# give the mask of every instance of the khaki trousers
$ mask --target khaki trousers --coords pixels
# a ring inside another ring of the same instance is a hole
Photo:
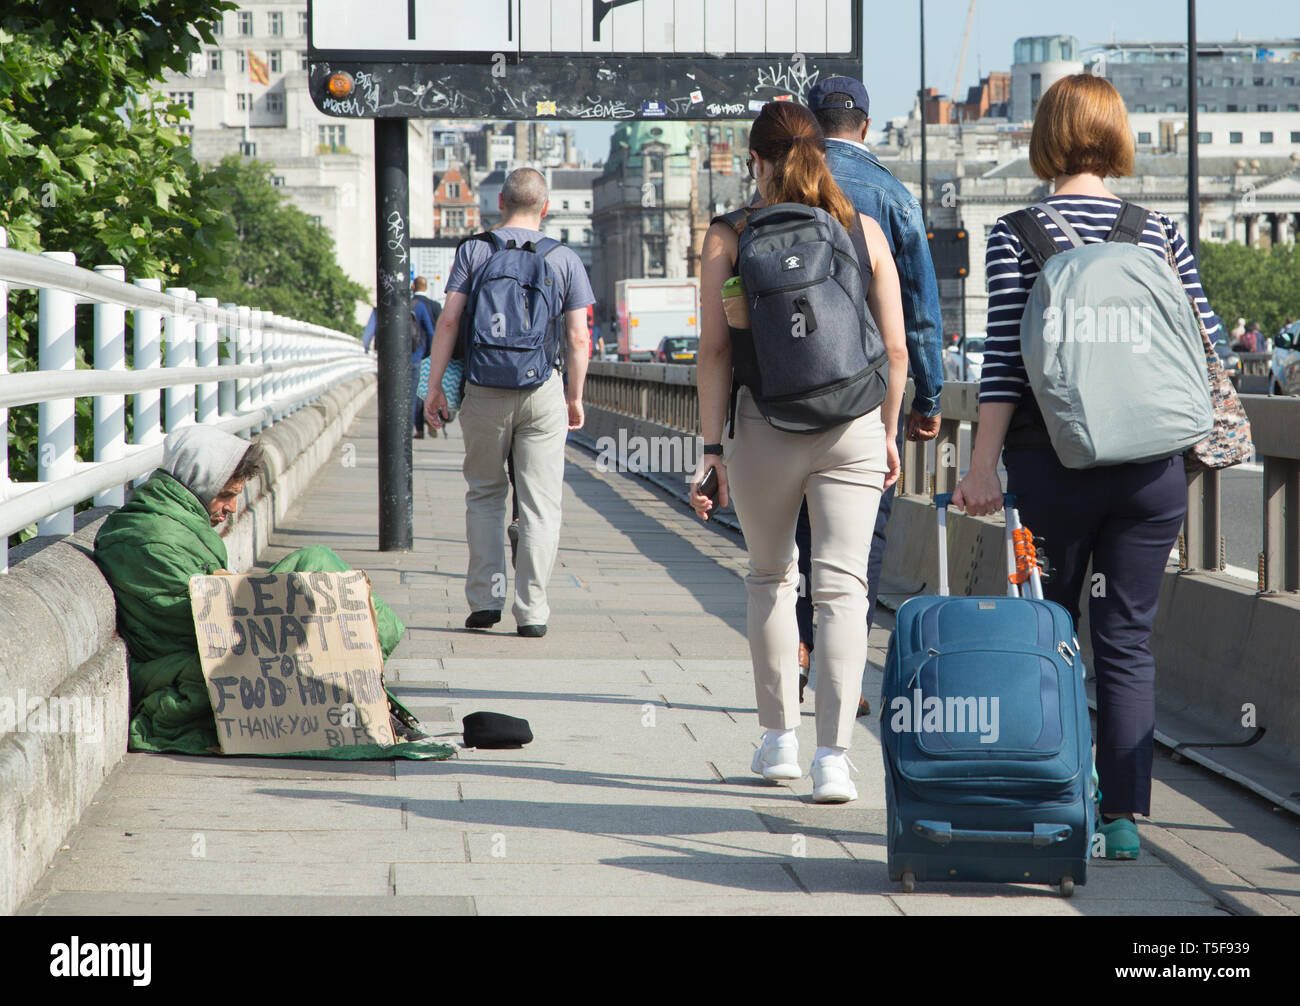
[[[468,485],[466,496],[466,527],[469,556],[465,593],[471,611],[503,609],[507,594],[506,525],[509,484],[505,461],[513,448],[519,515],[519,532],[513,612],[518,625],[546,625],[550,614],[546,590],[558,549],[568,416],[561,377],[557,371],[540,387],[523,390],[500,389],[467,385],[459,417],[465,442],[464,476]]]
[[[743,387],[737,405],[736,431],[726,458],[728,481],[749,554],[747,621],[760,725],[769,729],[792,729],[799,724],[796,600],[799,585],[794,534],[802,499],[807,497],[812,535],[812,598],[816,614],[816,730],[818,746],[849,748],[867,655],[867,571],[871,538],[887,466],[884,425],[879,410],[817,435],[790,434],[774,429],[763,418]]]

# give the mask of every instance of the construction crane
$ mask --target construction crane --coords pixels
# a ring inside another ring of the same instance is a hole
[[[952,104],[955,106],[963,101],[958,92],[964,70],[968,46],[976,4],[976,0],[970,0],[963,39],[957,66],[956,77],[951,96]]]

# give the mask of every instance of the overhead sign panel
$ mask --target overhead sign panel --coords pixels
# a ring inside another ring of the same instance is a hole
[[[836,75],[861,76],[862,0],[478,0],[309,0],[309,46],[311,93],[320,110],[342,117],[415,117],[613,119],[640,117],[643,105],[671,119],[748,115],[766,100],[801,98],[819,78]],[[352,87],[339,82],[337,74],[346,74]]]

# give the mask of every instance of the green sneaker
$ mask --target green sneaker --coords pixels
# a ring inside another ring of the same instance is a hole
[[[1118,818],[1112,821],[1103,821],[1097,829],[1104,839],[1104,858],[1111,860],[1136,860],[1140,853],[1140,843],[1136,823],[1125,818]]]

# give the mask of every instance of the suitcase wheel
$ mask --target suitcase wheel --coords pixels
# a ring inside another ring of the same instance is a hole
[[[1073,895],[1075,887],[1073,878],[1067,875],[1061,878],[1059,887],[1062,898],[1069,898]]]
[[[914,893],[916,881],[915,874],[910,870],[905,870],[902,875],[901,882],[901,888],[904,893]]]

